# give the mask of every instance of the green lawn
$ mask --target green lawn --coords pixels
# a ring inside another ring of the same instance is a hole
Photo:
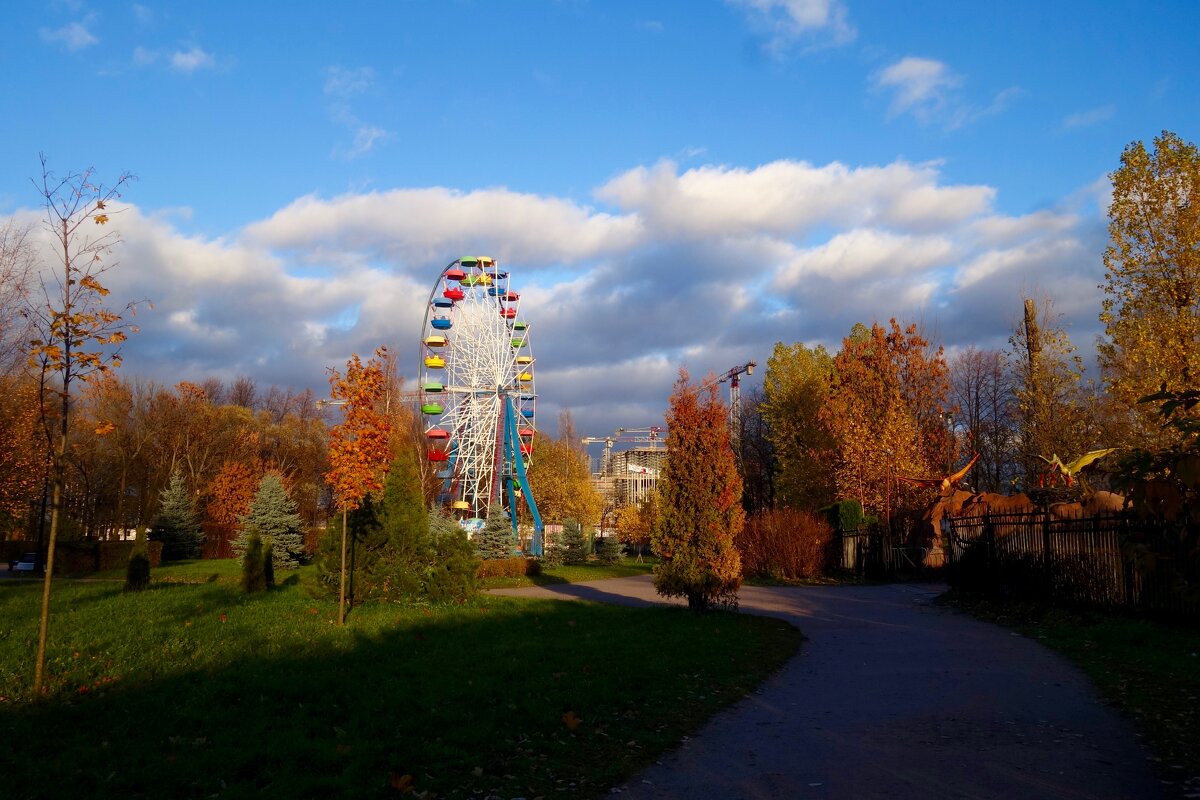
[[[743,696],[794,653],[802,637],[795,629],[771,619],[724,614],[697,617],[679,609],[645,609],[488,597],[458,606],[365,606],[354,609],[344,630],[336,626],[336,603],[310,596],[305,575],[269,594],[250,597],[238,592],[236,562],[202,562],[157,570],[151,590],[124,596],[119,584],[64,581],[56,585],[49,654],[50,698],[33,702],[28,695],[41,586],[33,582],[0,583],[0,751],[9,765],[5,796],[182,797],[246,797],[268,792],[284,797],[395,795],[398,786],[447,797],[598,796],[697,728],[715,710]]]
[[[485,588],[507,588],[572,583],[648,574],[652,574],[657,559],[648,556],[641,564],[631,559],[623,559],[620,563],[613,565],[603,565],[597,562],[592,562],[582,565],[563,566],[546,568],[541,575],[533,576],[488,578],[484,582]]]
[[[1008,626],[1059,651],[1083,669],[1113,704],[1131,717],[1150,745],[1170,797],[1200,797],[1200,630],[1195,626],[1176,625],[1123,615],[1061,609],[1020,603],[1001,603],[976,596],[950,593],[945,601],[984,619]]]

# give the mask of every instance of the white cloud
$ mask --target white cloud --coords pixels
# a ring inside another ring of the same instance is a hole
[[[726,0],[732,5],[746,10],[751,24],[765,33],[768,38],[766,49],[778,55],[802,38],[820,36],[824,44],[839,45],[853,41],[858,32],[848,21],[846,8],[840,0]]]
[[[44,28],[39,32],[42,39],[49,43],[58,44],[73,52],[84,49],[99,42],[98,38],[81,22],[72,22],[60,28],[51,30]]]
[[[325,94],[343,98],[347,98],[363,93],[370,87],[374,80],[374,71],[371,67],[349,68],[335,65],[327,68],[325,72],[326,76],[324,87]]]
[[[160,54],[154,51],[149,50],[140,46],[136,46],[133,52],[133,60],[135,65],[140,66],[148,66],[155,63],[158,59]]]
[[[671,163],[627,170],[596,190],[596,208],[562,197],[495,188],[404,187],[328,198],[304,196],[241,231],[210,237],[182,235],[179,213],[128,208],[113,218],[125,240],[107,284],[117,299],[149,298],[156,308],[137,315],[143,332],[128,341],[124,373],[170,381],[250,374],[260,381],[323,390],[324,368],[384,344],[407,353],[420,337],[427,296],[441,267],[462,253],[488,253],[512,271],[537,358],[539,413],[573,407],[582,432],[657,423],[678,367],[683,361],[696,377],[753,358],[764,364],[772,342],[801,340],[837,346],[855,321],[923,319],[942,333],[947,345],[1003,340],[1020,305],[1020,291],[1035,282],[1057,297],[1078,343],[1097,329],[1104,227],[1096,214],[1050,209],[1014,217],[994,211],[992,187],[945,184],[938,164],[847,165],[781,161],[752,167],[705,165],[681,172]],[[411,380],[416,365],[400,364]]]
[[[1001,114],[1026,93],[1019,86],[1011,86],[1000,90],[985,104],[970,101],[963,96],[964,77],[956,73],[946,63],[933,59],[908,55],[877,72],[872,79],[874,89],[891,94],[888,113],[890,118],[910,113],[921,124],[937,123],[948,130],[954,130],[983,119]]]
[[[798,252],[781,270],[780,279],[783,287],[793,287],[814,276],[826,277],[836,281],[856,281],[865,278],[894,277],[924,272],[945,265],[955,253],[955,247],[947,237],[899,235],[884,231],[869,229],[857,229],[835,236],[824,244]]]
[[[176,51],[172,53],[169,60],[172,69],[186,73],[191,73],[201,69],[209,69],[215,67],[216,62],[213,56],[196,45],[185,51]]]
[[[890,110],[892,116],[910,112],[919,119],[926,120],[945,107],[948,101],[948,92],[962,83],[962,78],[952,72],[946,64],[937,60],[912,56],[908,56],[883,69],[875,78],[876,87],[893,92]]]
[[[518,193],[499,188],[463,192],[437,187],[346,195],[327,200],[312,196],[301,198],[266,220],[247,227],[246,237],[272,247],[321,254],[329,250],[364,254],[371,258],[386,258],[403,270],[422,269],[448,261],[460,253],[482,251],[500,258],[545,264],[585,260],[631,247],[640,235],[637,219],[598,213],[565,200]]]
[[[333,156],[347,160],[352,160],[372,151],[377,143],[391,138],[392,134],[380,126],[364,122],[351,110],[350,99],[369,91],[374,84],[375,73],[372,67],[347,68],[339,65],[326,67],[323,91],[331,100],[329,111],[332,120],[353,133],[353,139],[349,146],[338,144],[333,149]]]
[[[644,217],[647,225],[663,233],[693,236],[722,236],[761,232],[797,234],[825,224],[881,224],[920,229],[970,217],[987,209],[995,192],[987,186],[940,186],[935,168],[898,162],[881,167],[848,167],[837,162],[820,167],[798,161],[775,161],[752,169],[717,166],[698,167],[679,174],[674,162],[664,161],[652,168],[638,167],[614,178],[596,191],[596,197]]]
[[[1067,131],[1090,126],[1109,120],[1114,116],[1116,109],[1114,105],[1110,104],[1081,112],[1076,113],[1065,116],[1060,125],[1062,130]]]

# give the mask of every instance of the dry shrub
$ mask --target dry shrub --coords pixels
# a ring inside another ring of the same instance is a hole
[[[541,566],[539,560],[523,557],[511,557],[511,558],[483,560],[476,571],[477,578],[535,576],[541,574]]]
[[[836,540],[833,530],[825,520],[810,512],[787,508],[761,511],[748,518],[742,533],[736,540],[736,545],[741,554],[743,571],[746,576],[788,580],[817,577],[829,573],[836,564],[835,555]]]

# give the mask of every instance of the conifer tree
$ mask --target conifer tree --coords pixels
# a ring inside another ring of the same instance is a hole
[[[572,565],[578,565],[586,562],[586,542],[580,522],[574,519],[566,519],[563,524],[563,532],[561,538],[562,559],[565,564]]]
[[[139,530],[127,565],[127,571],[124,592],[141,591],[149,587],[150,579],[150,563],[146,537],[143,531]]]
[[[160,510],[151,534],[152,539],[163,543],[163,560],[173,560],[195,558],[200,556],[203,537],[194,503],[186,488],[182,474],[178,470],[173,473],[169,485],[160,493]]]
[[[621,545],[618,538],[614,533],[597,540],[596,553],[599,562],[606,565],[612,565],[616,564],[620,561],[621,553]]]
[[[433,550],[433,562],[429,570],[425,588],[426,594],[430,600],[437,602],[461,601],[476,593],[477,587],[475,575],[478,564],[474,550],[463,529],[454,520],[432,511],[429,516],[429,533]]]
[[[484,560],[501,559],[511,557],[514,551],[514,542],[511,523],[506,512],[496,503],[491,508],[483,529],[475,534],[472,541],[478,556]]]
[[[253,593],[267,589],[264,571],[264,557],[262,541],[256,530],[251,530],[246,540],[244,553],[242,559],[242,587],[245,592]]]
[[[742,483],[738,472],[726,421],[727,411],[718,398],[715,380],[705,389],[692,384],[686,370],[681,370],[670,399],[667,417],[669,432],[667,458],[660,487],[662,502],[651,544],[663,560],[656,568],[654,580],[657,591],[665,596],[684,596],[693,611],[702,612],[714,605],[736,606],[736,594],[741,582],[741,560],[733,542],[745,523],[741,501]]]
[[[258,490],[247,514],[241,518],[242,529],[233,544],[234,552],[242,554],[246,549],[251,532],[257,533],[264,542],[269,542],[272,549],[274,567],[281,569],[296,569],[304,555],[303,521],[297,512],[296,503],[291,499],[278,475],[269,473],[261,479]]]

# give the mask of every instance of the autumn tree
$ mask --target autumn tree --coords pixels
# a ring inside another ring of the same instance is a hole
[[[741,582],[740,558],[733,542],[743,527],[745,515],[741,505],[742,485],[730,439],[726,408],[720,401],[715,380],[702,388],[691,383],[687,371],[682,368],[669,401],[667,457],[659,487],[662,502],[651,544],[662,560],[655,568],[654,580],[657,591],[665,596],[686,596],[690,610],[701,612],[715,605],[736,606],[736,594]]]
[[[261,478],[252,467],[241,461],[227,459],[209,485],[208,492],[209,500],[206,509],[208,519],[222,527],[233,529],[248,512],[257,490]]]
[[[771,431],[765,416],[765,397],[762,387],[758,385],[744,393],[740,411],[739,464],[743,481],[743,505],[749,514],[757,510],[774,507],[776,502],[778,462],[771,436]]]
[[[1016,410],[1016,437],[1020,444],[1014,453],[1017,470],[1027,488],[1036,486],[1047,465],[1041,458],[1056,455],[1069,460],[1093,448],[1096,434],[1096,415],[1091,411],[1082,362],[1049,298],[1024,298],[1022,319],[1016,325],[1010,340],[1010,361]]]
[[[811,347],[799,342],[790,345],[777,342],[768,361],[763,387],[762,413],[777,464],[776,491],[780,504],[811,509],[825,505],[832,500],[835,486],[832,472],[833,440],[826,428],[819,423],[818,414],[829,393],[834,374],[833,359],[821,344]]]
[[[1152,153],[1139,141],[1129,144],[1121,155],[1121,166],[1110,175],[1114,188],[1109,213],[1109,244],[1103,257],[1106,270],[1101,321],[1105,324],[1107,339],[1097,348],[1109,390],[1139,417],[1141,440],[1162,445],[1164,436],[1175,435],[1170,427],[1163,428],[1148,405],[1137,406],[1138,398],[1163,390],[1188,390],[1200,383],[1200,149],[1165,130],[1155,141]]]
[[[41,414],[51,446],[51,511],[33,692],[42,692],[55,547],[63,520],[65,475],[74,382],[105,374],[120,365],[119,346],[133,328],[122,315],[104,306],[109,291],[99,280],[117,264],[106,260],[120,241],[119,233],[104,230],[115,210],[110,208],[132,176],[123,173],[110,188],[96,181],[93,169],[58,176],[50,171],[43,156],[39,192],[45,211],[45,226],[53,246],[52,267],[42,274],[40,299],[31,302],[30,308],[37,331],[30,350],[31,364],[39,369],[54,398],[53,405],[43,402]],[[123,314],[133,314],[137,304],[126,304]]]
[[[942,474],[950,458],[950,437],[943,414],[948,410],[948,373],[942,348],[932,349],[915,325],[902,326],[893,318],[888,325],[857,326],[834,359],[835,376],[829,395],[817,416],[838,446],[834,473],[839,498],[856,500],[867,510],[889,518],[894,509],[914,506],[921,500],[900,484],[896,477]]]
[[[369,493],[380,490],[391,454],[390,441],[391,425],[386,415],[378,409],[385,395],[386,384],[382,362],[387,353],[382,348],[365,365],[355,353],[348,362],[344,376],[335,369],[328,369],[332,401],[342,403],[343,419],[330,430],[329,458],[330,468],[325,476],[332,489],[336,506],[342,513],[339,594],[339,624],[344,624],[345,610],[347,531],[349,512],[358,508]]]
[[[980,457],[967,479],[967,483],[980,491],[1004,493],[1011,485],[1011,481],[1016,475],[1014,468],[1016,437],[1016,424],[1013,387],[1007,357],[1001,349],[982,350],[971,346],[956,354],[948,363],[951,389],[950,401],[957,410],[953,418],[954,429],[961,432],[960,456],[978,452]]]
[[[33,379],[14,377],[0,377],[0,390],[6,402],[0,403],[0,467],[0,541],[10,531],[18,528],[41,492],[46,466],[44,441],[40,439],[39,411],[40,403],[37,383]]]
[[[659,506],[659,488],[647,494],[640,504],[624,506],[618,510],[616,521],[618,536],[621,542],[631,545],[636,549],[638,562],[642,562],[642,551],[651,542],[651,538],[656,526]]]
[[[543,439],[538,443],[537,451],[528,468],[528,478],[540,514],[547,523],[559,523],[568,518],[578,519],[585,526],[597,526],[604,508],[604,500],[592,482],[585,453],[577,446],[573,446],[569,438]]]
[[[26,370],[28,341],[33,337],[33,316],[28,312],[36,275],[36,255],[29,228],[9,219],[0,226],[0,380],[21,376]]]
[[[37,382],[30,376],[27,363],[27,347],[32,334],[32,316],[28,310],[35,274],[35,253],[28,228],[10,220],[0,225],[0,395],[5,399],[0,405],[0,486],[0,540],[23,520],[41,487],[45,464],[44,449],[36,440],[40,405]]]

